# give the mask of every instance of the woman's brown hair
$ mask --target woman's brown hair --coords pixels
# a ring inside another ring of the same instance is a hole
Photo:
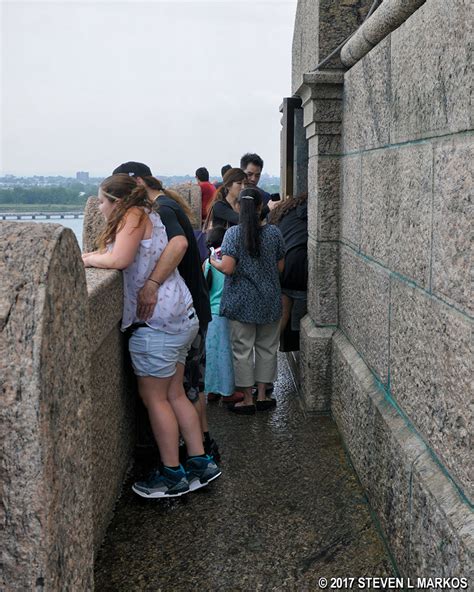
[[[306,202],[308,198],[308,193],[303,193],[295,197],[288,197],[280,202],[270,213],[267,221],[271,224],[278,224],[283,217],[291,210]]]
[[[148,197],[145,187],[138,185],[133,177],[123,173],[113,175],[107,178],[101,183],[100,188],[103,196],[111,202],[117,204],[110,217],[107,221],[106,227],[98,239],[99,249],[102,250],[115,240],[116,235],[124,225],[125,221],[125,216],[128,210],[133,207],[138,207],[142,209],[138,225],[140,225],[147,212],[142,208],[151,209],[152,204]]]
[[[246,174],[242,169],[238,168],[230,168],[224,175],[223,180],[223,184],[219,188],[215,194],[208,208],[208,213],[205,221],[203,227],[207,228],[212,218],[212,212],[214,204],[218,201],[225,201],[230,188],[234,182],[242,181],[247,178]]]

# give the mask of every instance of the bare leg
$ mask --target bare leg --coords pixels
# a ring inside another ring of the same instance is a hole
[[[199,397],[195,404],[195,407],[198,412],[199,417],[202,431],[204,433],[209,431],[207,415],[207,408],[206,397],[204,393],[200,391]]]
[[[147,409],[153,433],[159,449],[162,462],[167,466],[175,466],[179,465],[179,456],[178,452],[179,432],[178,425],[174,411],[167,398],[172,378],[142,377],[138,376],[138,386],[140,395]]]
[[[182,435],[186,443],[188,454],[192,456],[204,454],[203,439],[200,422],[200,418],[197,411],[187,397],[184,390],[183,385],[184,365],[178,363],[175,375],[173,376],[168,395],[169,402],[174,412]]]
[[[252,387],[238,387],[235,389],[244,394],[244,398],[242,402],[238,403],[235,404],[235,407],[245,406],[252,405],[254,404],[252,394]]]
[[[267,399],[266,394],[266,389],[267,383],[263,383],[259,382],[257,384],[257,390],[258,388],[257,395],[257,399],[258,401],[262,401]]]
[[[290,318],[293,303],[292,299],[288,296],[282,293],[282,315],[280,323],[280,333],[281,335],[284,331]]]

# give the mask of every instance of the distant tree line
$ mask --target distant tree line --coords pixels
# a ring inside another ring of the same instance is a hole
[[[32,187],[22,187],[0,188],[0,204],[67,204],[71,205],[84,206],[87,200],[90,195],[97,195],[98,185],[87,185],[79,183],[75,183],[67,187],[62,186]]]
[[[78,182],[73,182],[66,185],[53,185],[43,186],[35,185],[0,187],[0,204],[11,205],[20,204],[43,205],[76,205],[81,208],[85,205],[88,197],[92,195],[97,195],[98,191],[98,184],[85,184]],[[261,183],[260,186],[270,193],[275,193],[279,191],[279,186],[275,184],[269,184]],[[166,178],[165,185],[170,186],[177,182],[177,177],[172,178]]]

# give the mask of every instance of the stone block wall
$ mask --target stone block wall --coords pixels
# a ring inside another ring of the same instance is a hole
[[[339,285],[339,330],[333,340],[331,407],[356,468],[380,521],[401,571],[408,576],[469,574],[474,535],[472,511],[474,468],[472,457],[472,296],[470,279],[472,260],[472,204],[474,140],[470,102],[468,23],[472,22],[472,3],[461,1],[449,4],[440,0],[427,0],[402,24],[344,74],[341,168]]]
[[[122,306],[122,282],[120,272],[101,270],[84,270],[78,245],[72,231],[56,224],[0,222],[0,371],[3,395],[0,406],[2,460],[0,466],[3,490],[1,511],[3,527],[0,536],[3,563],[0,589],[5,590],[92,590],[94,557],[102,541],[131,459],[135,435],[134,400],[124,368],[124,344],[119,328]],[[86,218],[85,228],[95,227]]]
[[[308,245],[309,273],[308,313],[301,325],[301,386],[307,406],[316,411],[331,410],[402,574],[411,577],[471,575],[474,544],[472,430],[472,232],[473,144],[472,77],[470,26],[474,5],[467,0],[446,3],[442,0],[386,0],[345,47],[350,69],[345,73],[330,63],[330,69],[312,72],[325,35],[332,36],[321,24],[328,4],[324,1],[313,3],[300,2],[295,27],[293,73],[293,89],[302,101],[308,149],[309,237]],[[295,47],[295,41],[308,39],[316,26],[309,47]],[[340,2],[338,11],[350,10],[351,2]],[[311,21],[309,10],[319,15]]]

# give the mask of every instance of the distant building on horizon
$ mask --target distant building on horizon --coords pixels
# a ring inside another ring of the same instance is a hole
[[[82,182],[89,182],[89,172],[79,171],[77,172],[76,173],[76,180]]]

